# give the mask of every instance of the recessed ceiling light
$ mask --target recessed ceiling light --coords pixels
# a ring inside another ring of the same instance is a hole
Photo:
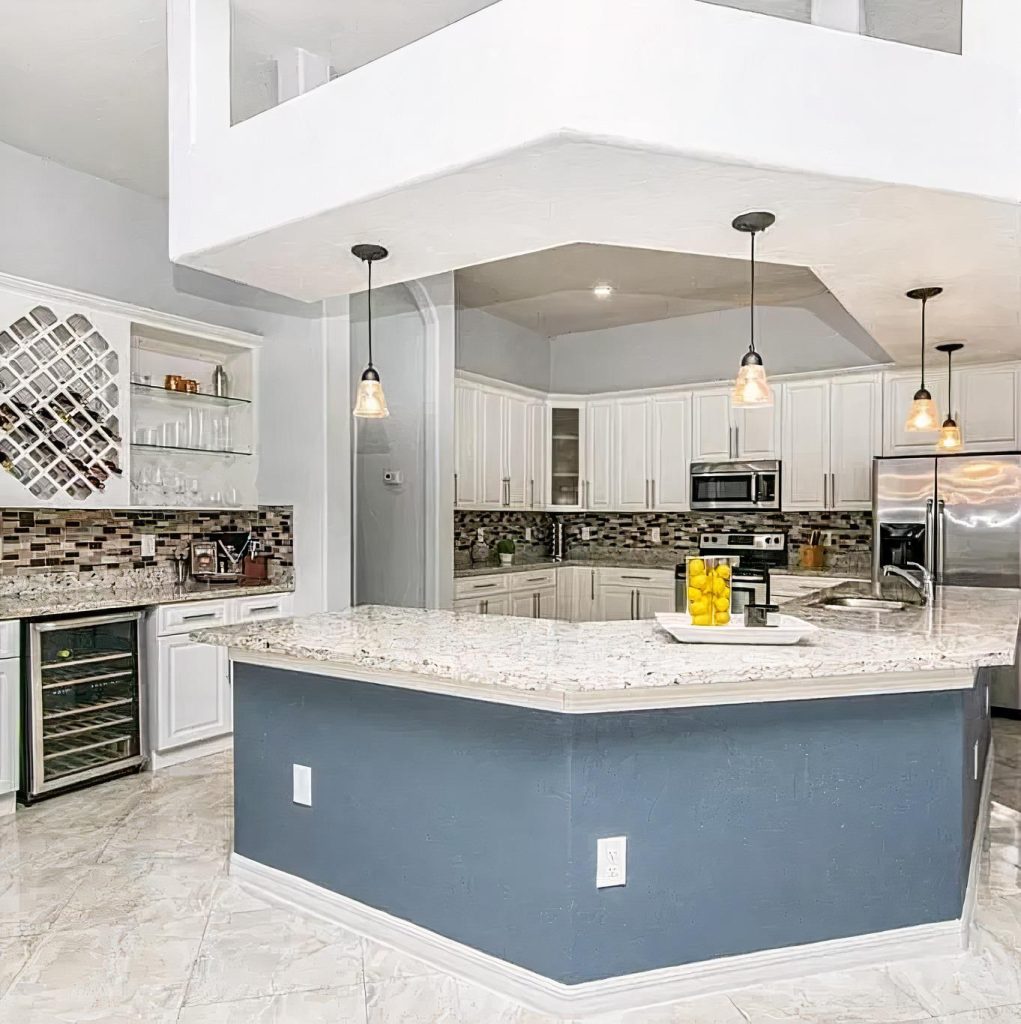
[[[609,284],[597,284],[592,290],[595,297],[601,299],[607,299],[613,294],[614,290],[613,286]]]

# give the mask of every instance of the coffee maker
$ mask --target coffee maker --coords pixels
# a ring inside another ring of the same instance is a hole
[[[251,545],[251,531],[234,530],[211,533],[208,541],[194,541],[191,545],[191,571],[194,578],[203,582],[218,583],[237,583],[243,575],[244,558]]]

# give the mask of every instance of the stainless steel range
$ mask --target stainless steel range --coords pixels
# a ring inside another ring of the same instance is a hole
[[[735,557],[740,560],[732,573],[732,601],[735,614],[742,613],[745,606],[750,603],[762,605],[769,603],[770,593],[769,574],[771,569],[781,569],[787,567],[787,534],[781,531],[742,533],[735,532],[703,533],[699,535],[699,554]],[[686,610],[686,563],[679,563],[675,570],[675,605],[677,612]]]

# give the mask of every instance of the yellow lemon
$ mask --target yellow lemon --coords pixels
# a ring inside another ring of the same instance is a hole
[[[690,585],[687,590],[688,601],[698,601],[702,596],[702,591]]]
[[[711,617],[707,613],[702,615],[697,615],[692,617],[692,625],[697,626],[709,626],[711,623]]]
[[[688,564],[688,571],[691,576],[697,576],[705,573],[705,564],[703,560],[698,558],[691,560]]]
[[[728,597],[719,596],[714,599],[714,607],[717,612],[729,612],[730,608],[730,603]]]
[[[717,625],[726,625],[730,620],[730,615],[726,612],[717,612],[714,620]]]
[[[718,595],[727,590],[727,584],[723,579],[717,578],[712,581],[712,589],[713,593]]]
[[[704,573],[693,577],[690,582],[690,586],[700,591],[706,590],[711,584],[710,578]]]
[[[693,601],[689,604],[689,613],[693,616],[708,614],[710,610],[710,604],[708,600],[700,596],[697,600]]]
[[[731,573],[729,565],[724,564],[717,567],[716,572],[719,577],[726,579],[730,577]]]

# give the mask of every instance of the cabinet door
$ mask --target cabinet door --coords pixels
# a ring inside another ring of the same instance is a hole
[[[787,385],[783,422],[782,466],[782,505],[785,510],[826,509],[829,492],[829,383],[825,381],[804,381]]]
[[[510,601],[510,607],[509,614],[513,616],[533,618],[536,617],[536,607],[535,594],[530,591],[517,591],[511,593],[509,597]]]
[[[616,583],[602,582],[598,585],[597,596],[597,608],[596,619],[600,621],[629,620],[635,618],[635,608],[637,591],[634,585]]]
[[[977,367],[964,367],[955,372],[952,384],[953,396],[953,413],[962,431],[962,439],[966,449],[976,451],[1010,450],[1018,447],[1017,415],[1016,372],[1014,367]],[[946,410],[941,409],[941,417],[945,417]]]
[[[745,460],[780,459],[782,413],[785,385],[773,384],[774,404],[769,406],[734,407],[731,412],[734,429],[734,449],[736,457]]]
[[[615,480],[613,508],[630,511],[645,510],[651,508],[651,452],[650,401],[645,398],[633,399],[622,399],[617,404],[614,452]]]
[[[658,588],[639,588],[636,598],[636,609],[637,617],[641,619],[654,619],[657,613],[670,613],[675,611],[675,595],[673,591],[669,591]]]
[[[920,381],[918,370],[909,373],[889,374],[886,378],[884,408],[884,448],[887,454],[935,454],[935,445],[938,438],[938,430],[922,432],[910,432],[905,430],[904,425],[910,409],[914,394],[918,390]],[[926,372],[926,386],[936,403],[940,422],[945,415],[947,404],[946,396],[947,392],[945,374]]]
[[[506,492],[504,476],[504,398],[500,394],[487,390],[479,390],[479,487],[478,504],[486,508],[503,508],[506,501]]]
[[[528,426],[529,404],[526,399],[515,396],[506,396],[504,400],[505,418],[505,460],[504,475],[506,482],[506,503],[509,507],[522,508],[528,504],[529,492]]]
[[[472,506],[478,502],[479,474],[479,394],[478,389],[458,382],[455,386],[455,506]]]
[[[0,796],[18,790],[19,778],[20,724],[19,706],[20,676],[20,659],[14,658],[0,660]]]
[[[184,635],[158,638],[157,691],[157,750],[162,751],[197,741],[229,734],[232,728],[229,665],[226,649],[193,642]]]
[[[557,587],[542,589],[536,592],[536,597],[537,617],[543,619],[553,619],[557,618]]]
[[[879,378],[874,374],[866,377],[835,379],[830,386],[830,483],[829,504],[832,509],[871,509],[873,457],[881,452],[879,406],[881,395]]]
[[[615,402],[593,402],[588,405],[586,436],[587,441],[585,493],[583,499],[589,509],[612,509],[614,461],[613,455],[614,435]]]
[[[718,390],[694,392],[692,396],[692,461],[723,461],[733,457],[733,443],[730,395],[730,390]]]
[[[485,598],[480,600],[479,612],[482,614],[495,615],[508,615],[512,614],[511,600],[511,594],[500,594]]]
[[[691,404],[690,395],[657,398],[652,400],[652,458],[651,471],[653,508],[666,511],[686,511],[689,507]]]
[[[549,444],[546,462],[548,472],[545,493],[549,507],[554,510],[563,511],[583,508],[585,499],[584,457],[585,449],[585,408],[583,403],[565,404],[558,403],[548,407],[547,434]]]
[[[558,596],[558,617],[570,621],[585,622],[592,621],[596,616],[597,590],[596,570],[592,568],[572,567],[558,570],[557,592]]]
[[[528,408],[528,447],[529,445],[527,506],[536,509],[544,508],[546,504],[545,494],[547,438],[546,434],[547,414],[545,403],[531,402]]]

